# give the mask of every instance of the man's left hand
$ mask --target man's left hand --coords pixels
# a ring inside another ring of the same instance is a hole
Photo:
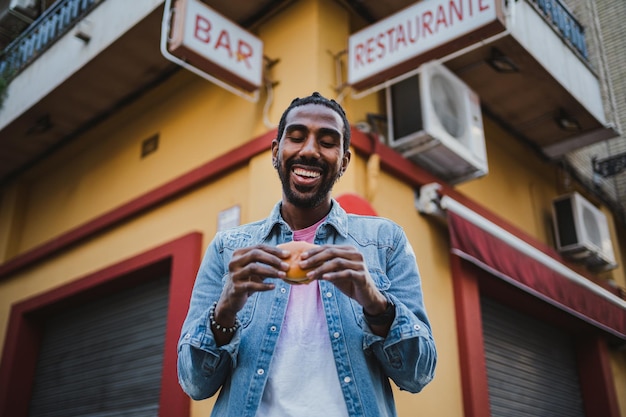
[[[362,254],[355,247],[348,245],[333,245],[327,244],[304,252],[300,266],[304,269],[313,268],[307,275],[309,278],[328,281],[332,283],[341,291],[358,302],[368,314],[375,316],[384,312],[387,307],[387,299],[378,289],[368,270]]]

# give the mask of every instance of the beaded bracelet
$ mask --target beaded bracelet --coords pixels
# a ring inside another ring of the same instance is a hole
[[[218,303],[216,300],[211,307],[209,311],[209,318],[211,326],[216,330],[225,333],[233,334],[241,325],[239,320],[236,316],[234,326],[230,327],[224,327],[216,322],[214,316],[216,307]]]

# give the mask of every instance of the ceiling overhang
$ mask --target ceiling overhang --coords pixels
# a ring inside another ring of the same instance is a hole
[[[84,64],[57,62],[67,58],[57,54],[57,61],[51,62],[45,52],[11,82],[9,93],[4,103],[2,119],[3,123],[0,129],[0,185],[19,175],[108,116],[117,108],[132,101],[178,68],[163,58],[159,49],[160,24],[163,10],[158,7],[138,22],[130,29]],[[63,65],[65,70],[74,66],[80,66],[64,80],[59,80],[59,74],[49,76],[41,69],[47,65],[52,67]],[[66,47],[66,43],[76,42],[76,32],[69,32],[57,41],[56,46]],[[22,87],[26,83],[37,83],[38,89],[35,96],[30,85],[28,93]],[[103,11],[97,8],[93,13]]]
[[[601,141],[620,136],[614,127],[606,122],[599,79],[590,66],[549,21],[542,17],[540,11],[531,1],[509,2],[514,9],[514,19],[509,19],[506,32],[492,41],[484,43],[446,62],[452,70],[479,94],[483,105],[490,115],[519,137],[527,141],[547,158],[555,160],[576,149]],[[503,66],[494,65],[494,59],[499,61]]]

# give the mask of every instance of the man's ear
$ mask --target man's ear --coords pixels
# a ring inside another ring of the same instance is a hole
[[[271,144],[272,160],[272,164],[274,168],[278,168],[279,163],[278,162],[278,152],[279,144],[277,139],[274,139]]]
[[[345,172],[348,166],[351,159],[351,154],[350,150],[349,150],[345,152],[343,157],[342,160],[342,165],[339,172],[340,172],[340,175],[343,175]]]

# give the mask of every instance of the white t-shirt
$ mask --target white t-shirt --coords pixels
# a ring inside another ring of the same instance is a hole
[[[257,416],[286,417],[334,417],[349,416],[342,393],[332,351],[326,320],[320,296],[319,283],[315,281],[307,285],[293,285],[289,297],[285,318],[270,367],[267,381]],[[316,229],[323,220],[318,223],[305,229],[294,232],[294,240],[305,240],[312,243]]]

